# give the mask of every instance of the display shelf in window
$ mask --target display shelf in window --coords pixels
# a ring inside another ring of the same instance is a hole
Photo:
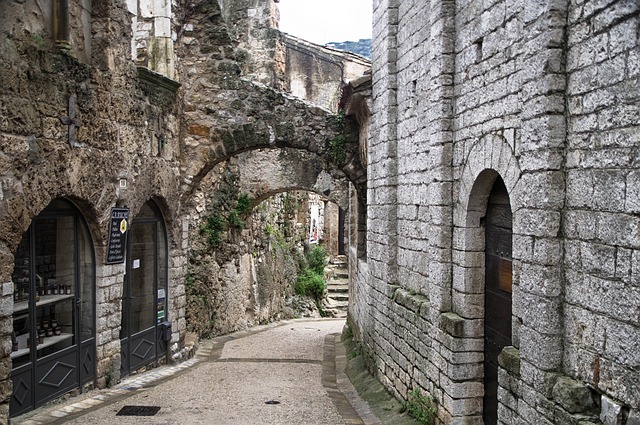
[[[36,297],[36,307],[41,307],[45,306],[49,304],[57,303],[61,301],[69,299],[73,297],[73,294],[65,294],[61,295],[45,295]],[[24,311],[27,311],[29,307],[29,300],[14,303],[14,314]]]
[[[63,333],[49,337],[44,337],[41,343],[37,340],[36,349],[39,350],[43,349],[58,343],[72,338],[74,336],[72,334]],[[12,359],[18,357],[22,356],[29,353],[32,345],[29,340],[28,334],[24,334],[16,337],[18,344],[18,350],[12,352],[10,356]]]

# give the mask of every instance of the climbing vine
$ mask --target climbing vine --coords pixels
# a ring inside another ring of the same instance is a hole
[[[219,207],[212,211],[200,229],[200,233],[206,236],[207,240],[207,245],[211,248],[217,248],[222,242],[222,233],[227,230],[231,229],[242,230],[246,219],[252,210],[252,198],[245,194],[240,194],[236,200],[233,208],[225,214],[223,208]]]

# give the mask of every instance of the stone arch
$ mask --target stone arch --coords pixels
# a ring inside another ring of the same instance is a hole
[[[517,214],[519,182],[521,172],[512,147],[502,135],[491,134],[483,137],[471,148],[463,169],[460,181],[458,200],[454,217],[454,242],[453,247],[455,254],[453,276],[452,299],[453,311],[465,320],[476,324],[471,335],[466,336],[479,338],[484,336],[484,325],[487,312],[485,311],[486,277],[485,262],[487,257],[486,252],[485,218],[494,186],[503,184],[513,217]],[[512,258],[512,290],[513,302],[510,302],[511,320],[511,345],[519,346],[517,322],[514,318],[518,316],[519,282],[519,259]],[[518,232],[515,226],[516,221],[511,219],[512,237]],[[484,392],[477,397],[477,403],[482,406],[484,399]],[[484,358],[485,347],[484,340],[482,346],[477,353]],[[485,375],[485,363],[481,362],[482,373],[480,377]]]
[[[185,128],[185,153],[183,163],[184,172],[183,193],[183,201],[188,201],[207,174],[218,164],[248,151],[264,149],[294,149],[311,153],[317,156],[316,160],[329,173],[340,172],[352,182],[361,197],[366,196],[366,171],[361,161],[357,125],[352,118],[346,117],[342,123],[338,116],[320,108],[311,106],[303,101],[291,98],[282,93],[244,81],[238,81],[243,86],[240,91],[247,95],[237,101],[238,114],[254,115],[259,113],[261,120],[245,117],[237,117],[241,124],[216,123],[203,118],[187,117]]]
[[[481,221],[485,214],[490,193],[499,175],[503,180],[511,201],[511,208],[514,214],[514,224],[518,208],[518,183],[521,173],[520,168],[512,147],[502,135],[490,134],[480,139],[471,149],[464,166],[460,180],[459,194],[454,215],[454,239],[453,248],[457,258],[454,262],[452,296],[453,311],[465,319],[481,319],[485,316],[482,305],[484,294],[484,228]],[[517,285],[517,273],[514,273],[514,299]],[[514,258],[514,271],[518,269],[518,260]],[[514,331],[514,341],[518,340]],[[513,234],[518,232],[514,227]],[[514,315],[517,310],[514,304]]]
[[[338,205],[344,210],[348,210],[348,187],[349,181],[342,171],[335,170],[331,171],[325,168],[322,158],[317,155],[301,150],[282,148],[284,149],[273,149],[257,150],[241,154],[240,158],[242,165],[239,169],[240,173],[239,184],[241,192],[249,194],[254,200],[256,205],[275,194],[295,190],[303,190],[320,194]]]

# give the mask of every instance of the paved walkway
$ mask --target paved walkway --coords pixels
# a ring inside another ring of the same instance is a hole
[[[174,366],[165,366],[128,378],[112,389],[98,390],[71,399],[66,403],[45,407],[12,420],[12,424],[34,425],[39,424],[214,424],[218,425],[271,424],[380,424],[370,412],[366,403],[359,398],[343,372],[346,360],[339,336],[345,320],[315,320],[296,320],[263,326],[202,342],[195,357],[190,360]],[[116,414],[125,406],[155,406],[157,411],[153,416],[124,416]]]

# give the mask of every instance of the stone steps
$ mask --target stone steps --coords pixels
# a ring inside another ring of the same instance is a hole
[[[325,269],[325,279],[327,283],[327,294],[323,303],[323,308],[326,315],[330,317],[334,317],[343,318],[347,316],[349,295],[348,294],[349,285],[348,265],[346,261],[346,256],[337,256]]]

